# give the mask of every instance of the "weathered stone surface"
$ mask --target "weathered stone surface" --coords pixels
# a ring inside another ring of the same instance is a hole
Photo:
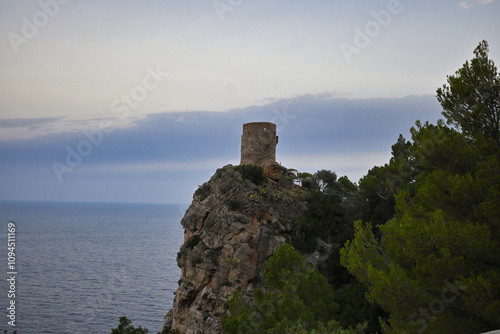
[[[222,333],[220,319],[227,311],[226,303],[236,289],[250,297],[261,280],[263,265],[267,260],[286,240],[281,233],[290,231],[293,219],[307,208],[301,192],[292,182],[268,182],[265,186],[265,191],[244,179],[229,165],[218,170],[208,183],[210,191],[208,197],[195,195],[192,203],[181,222],[185,230],[185,238],[176,261],[181,269],[181,276],[173,307],[166,315],[164,327],[169,328],[176,328],[182,333],[196,334],[201,333]]]
[[[264,167],[264,174],[269,178],[276,181],[280,180],[283,177],[290,177],[294,176],[289,173],[291,173],[288,169],[281,165],[275,162],[270,164],[269,164]]]
[[[276,156],[276,146],[278,142],[278,137],[276,134],[276,126],[274,123],[266,122],[254,122],[252,123],[247,123],[243,125],[243,133],[241,139],[241,159],[240,164],[255,164],[264,167],[269,164],[275,162]]]

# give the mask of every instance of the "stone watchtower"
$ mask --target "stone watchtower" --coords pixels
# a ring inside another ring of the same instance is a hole
[[[243,134],[241,140],[241,159],[240,164],[254,164],[262,166],[263,168],[270,164],[275,162],[276,158],[276,146],[278,142],[278,137],[276,134],[276,124],[269,122],[255,122],[243,124]]]

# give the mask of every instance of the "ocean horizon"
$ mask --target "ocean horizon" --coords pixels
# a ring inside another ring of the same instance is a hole
[[[176,263],[176,255],[183,240],[183,231],[180,221],[188,205],[181,204],[29,201],[2,201],[0,203],[0,248],[4,252],[3,279],[0,285],[3,314],[0,329],[22,333],[109,333],[118,326],[120,316],[124,316],[133,321],[133,325],[149,329],[150,333],[158,332],[163,322],[163,317],[172,306],[180,271]],[[7,244],[11,245],[14,240],[14,267],[8,268],[9,254]],[[15,301],[14,322],[8,308]],[[16,225],[14,239],[8,232],[12,224]],[[14,294],[7,293],[14,288]],[[13,275],[15,280],[8,281]]]

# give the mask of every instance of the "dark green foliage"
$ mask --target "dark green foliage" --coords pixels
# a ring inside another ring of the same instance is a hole
[[[203,259],[200,257],[193,257],[191,263],[193,267],[194,267],[199,264],[203,263]]]
[[[328,242],[333,242],[342,244],[353,235],[352,223],[347,220],[346,213],[348,208],[351,204],[350,201],[356,191],[356,186],[345,177],[338,179],[335,173],[330,171],[322,170],[313,175],[311,189],[307,198],[308,209],[304,214],[297,218],[292,237],[292,243],[298,250],[305,253],[309,253],[315,250],[318,237]]]
[[[304,257],[289,244],[283,244],[276,252],[264,265],[264,281],[267,286],[273,289],[282,290],[288,279],[291,274],[297,272],[303,272],[311,269],[309,264],[305,261]]]
[[[488,58],[489,47],[487,42],[483,40],[474,51],[475,56],[470,62],[468,61],[453,75],[447,76],[447,83],[437,90],[437,98],[443,108],[442,114],[446,117],[448,124],[452,124],[462,131],[465,136],[470,137],[474,137],[479,133],[494,140],[497,147],[500,147],[500,76],[497,72],[497,68],[492,60]]]
[[[300,179],[306,178],[308,177],[312,177],[312,174],[311,174],[307,172],[301,172],[297,173],[297,178]]]
[[[159,334],[180,334],[179,330],[175,329],[172,329],[164,327],[163,331],[156,333]]]
[[[349,328],[350,329],[345,329],[336,321],[333,320],[327,323],[318,323],[317,328],[310,330],[307,326],[303,325],[301,321],[296,322],[287,324],[287,327],[280,333],[287,334],[362,334],[366,333],[366,324],[361,324],[357,325],[355,329]]]
[[[149,333],[148,329],[145,329],[141,327],[136,328],[132,325],[132,321],[131,321],[124,316],[119,318],[119,322],[120,322],[117,328],[113,329],[112,328],[111,334],[147,334]]]
[[[317,187],[317,189],[324,193],[328,193],[333,192],[331,191],[335,189],[335,184],[337,180],[337,175],[333,172],[325,170],[320,170],[313,175],[313,179],[315,180],[315,184]]]
[[[264,184],[267,180],[266,176],[264,175],[264,171],[262,167],[258,165],[254,165],[248,164],[246,165],[239,165],[234,167],[235,170],[242,174],[242,177],[249,180],[255,184],[260,185]]]
[[[365,322],[366,322],[366,328],[368,333],[376,333],[381,331],[378,318],[387,319],[388,313],[384,312],[377,304],[368,302],[364,295],[369,291],[364,285],[353,279],[352,282],[344,285],[335,291],[334,299],[341,307],[339,312],[334,318],[339,321],[340,325],[346,328]]]
[[[119,322],[120,322],[117,328],[113,329],[112,330],[111,334],[148,334],[149,330],[140,326],[136,328],[132,325],[132,321],[127,318],[127,317],[124,316],[119,318]],[[180,334],[180,332],[176,329],[164,328],[162,332],[158,332],[157,334]],[[15,330],[14,334],[18,333]]]
[[[307,186],[310,190],[307,198],[308,210],[295,221],[291,239],[292,243],[300,252],[308,254],[319,250],[322,259],[319,265],[320,272],[327,277],[331,285],[345,296],[350,293],[350,289],[357,287],[355,279],[340,262],[339,248],[354,235],[353,222],[355,215],[359,215],[361,210],[359,195],[357,187],[346,176],[338,178],[334,172],[322,170],[307,178],[311,181]],[[354,326],[369,319],[369,328],[374,331],[380,330],[377,317],[381,314],[380,308],[375,305],[371,306],[362,294],[357,301],[346,298],[338,298],[341,310],[352,309],[350,314],[344,312],[335,316],[335,320],[341,321],[343,326]],[[329,250],[323,250],[318,245],[318,238],[335,247]],[[348,315],[357,314],[358,318]]]
[[[164,327],[162,331],[157,333],[158,334],[180,334],[180,331],[179,330],[166,327]]]
[[[379,228],[383,237],[376,238],[369,223],[356,222],[355,227],[355,238],[341,251],[342,261],[358,280],[368,287],[367,297],[381,306],[391,314],[383,325],[385,333],[477,333],[500,328],[500,322],[500,229],[500,147],[498,143],[498,129],[491,128],[491,112],[498,111],[500,96],[490,90],[495,83],[496,71],[492,77],[493,62],[486,61],[487,44],[483,41],[476,51],[476,58],[459,70],[456,77],[448,77],[449,85],[438,91],[438,97],[444,108],[448,123],[456,125],[456,129],[448,128],[441,120],[437,125],[417,123],[411,130],[413,142],[407,151],[413,168],[416,173],[409,188],[402,186],[395,196],[395,216]],[[485,108],[486,103],[493,109]]]
[[[297,218],[294,227],[292,239],[293,245],[299,250],[304,253],[310,253],[314,251],[317,245],[317,238],[327,238],[331,236],[334,229],[343,223],[343,213],[341,205],[341,199],[336,196],[328,196],[318,192],[312,192],[307,196],[308,209],[304,214]]]
[[[321,322],[327,322],[333,318],[334,313],[338,311],[338,306],[333,299],[333,290],[324,276],[312,269],[303,256],[290,245],[284,243],[264,266],[264,283],[267,287],[265,291],[257,289],[255,295],[255,306],[250,307],[238,291],[229,302],[230,316],[225,316],[222,321],[223,327],[226,333],[285,333],[287,328],[299,324],[305,329],[319,328]]]
[[[230,200],[227,205],[229,209],[229,210],[233,211],[237,211],[239,210],[243,207],[243,203],[241,201],[234,199],[232,200]]]
[[[271,288],[268,292],[257,294],[256,299],[260,311],[265,317],[264,322],[269,330],[283,328],[287,322],[301,321],[305,326],[312,328],[316,326],[317,321],[327,321],[333,318],[334,313],[338,311],[338,306],[333,300],[333,290],[324,276],[312,269],[303,256],[295,250],[291,245],[285,244],[272,256],[264,268],[264,283]]]
[[[187,249],[193,249],[201,240],[201,239],[200,235],[196,234],[195,234],[187,240],[185,244]]]
[[[313,182],[312,177],[313,175],[307,172],[299,172],[301,173],[297,173],[296,179],[302,187],[304,187],[308,189],[312,189],[313,185],[312,180]]]
[[[207,198],[210,194],[210,184],[207,182],[204,183],[204,184],[198,187],[194,194],[195,196],[199,197],[200,201],[202,201]]]
[[[375,166],[359,181],[359,192],[356,197],[356,202],[357,212],[352,216],[352,220],[362,219],[364,221],[371,221],[377,232],[379,226],[385,223],[392,218],[394,214],[395,198],[397,191],[403,189],[413,191],[413,184],[419,171],[415,168],[415,162],[410,156],[410,148],[411,144],[401,134],[397,141],[392,147],[392,157],[389,163],[382,166]]]
[[[232,298],[228,302],[230,316],[224,315],[221,320],[222,326],[225,333],[259,333],[258,314],[253,314],[252,310],[247,303],[243,298],[239,290],[234,292]]]

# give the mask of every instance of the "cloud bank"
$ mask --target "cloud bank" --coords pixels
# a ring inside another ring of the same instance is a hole
[[[435,121],[440,117],[440,107],[433,96],[424,96],[389,99],[352,100],[334,97],[330,94],[298,96],[294,98],[274,100],[267,104],[224,112],[194,111],[150,114],[124,127],[93,129],[46,134],[32,138],[0,141],[0,190],[0,199],[30,199],[149,202],[189,202],[194,189],[209,178],[217,168],[229,163],[238,165],[242,124],[255,121],[270,121],[276,123],[280,139],[277,149],[277,160],[287,167],[312,172],[321,169],[331,169],[356,181],[372,167],[387,162],[390,157],[390,148],[400,133],[409,138],[409,129],[417,119]],[[68,120],[54,119],[7,120],[0,123],[0,129],[21,126],[44,126],[57,128],[57,123]],[[54,169],[54,163],[62,169]]]

